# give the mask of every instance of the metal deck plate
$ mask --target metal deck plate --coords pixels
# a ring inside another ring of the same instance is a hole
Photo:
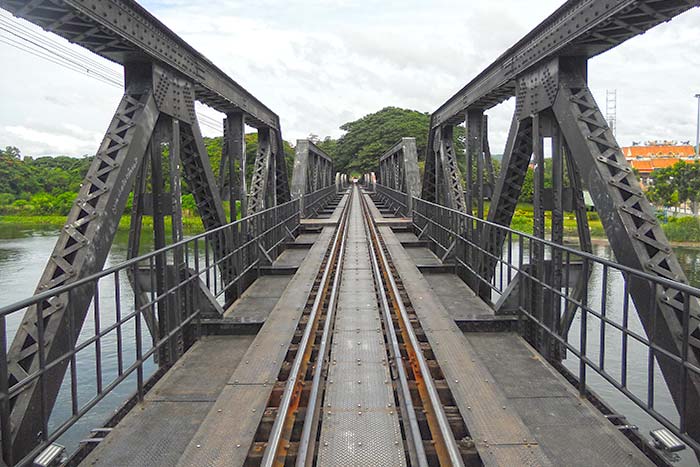
[[[361,363],[370,362],[380,362],[386,358],[383,335],[380,329],[372,330],[336,331],[333,336],[332,357],[332,361],[349,361],[355,363],[358,359]]]
[[[368,243],[362,223],[362,215],[358,198],[354,198],[351,212],[347,246],[330,357],[331,362],[325,391],[318,459],[317,466],[401,466],[406,465],[403,443],[390,378],[390,372],[386,362],[387,356],[374,284],[370,270]]]
[[[395,265],[440,365],[467,426],[476,442],[477,449],[485,465],[650,465],[649,460],[622,434],[586,401],[580,399],[563,377],[531,350],[520,337],[512,333],[469,333],[467,338],[459,331],[439,298],[416,267],[414,262],[388,227],[381,227],[381,231]]]
[[[388,410],[365,411],[360,415],[354,411],[334,413],[329,416],[324,415],[324,428],[319,449],[318,466],[352,466],[363,467],[375,466],[379,467],[394,466],[400,467],[406,464],[398,421],[395,414]]]
[[[387,408],[391,411],[394,406],[393,390],[386,366],[380,363],[370,363],[358,365],[353,362],[338,362],[330,367],[328,385],[324,402],[324,414],[347,410],[358,412]]]
[[[354,331],[361,330],[370,330],[372,331],[381,330],[381,319],[378,312],[374,313],[360,313],[361,307],[343,304],[339,304],[335,323],[336,332],[340,330]]]

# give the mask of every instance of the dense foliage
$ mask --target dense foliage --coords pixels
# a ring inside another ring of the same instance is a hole
[[[690,162],[680,161],[670,167],[655,170],[651,175],[651,181],[647,193],[650,200],[659,205],[670,207],[675,207],[690,201],[694,213],[697,213],[697,205],[700,200],[700,161]]]
[[[428,141],[430,115],[426,113],[393,107],[387,107],[379,111],[365,116],[357,120],[346,123],[340,127],[346,133],[337,140],[328,138],[318,142],[319,146],[334,158],[336,168],[340,171],[346,171],[350,173],[359,174],[377,170],[379,157],[393,146],[403,137],[415,137],[416,141],[419,161],[424,160]],[[464,129],[460,127],[455,127],[455,148],[458,154],[462,154],[464,150]]]
[[[76,197],[81,184],[94,157],[73,158],[65,156],[32,158],[28,156],[22,157],[19,148],[7,147],[0,150],[0,215],[67,215]],[[222,137],[204,138],[214,174],[218,176],[221,157]],[[253,161],[258,150],[257,133],[246,134],[247,178],[249,184],[252,174]],[[183,180],[183,208],[193,212],[196,208],[193,197],[189,192]],[[290,178],[293,165],[294,151],[288,143],[284,142],[285,157]],[[127,211],[131,208],[130,201],[127,205]]]
[[[0,150],[0,213],[7,214],[66,214],[70,208],[92,159],[87,157],[75,158],[62,156],[56,157],[42,157],[34,159],[30,157],[21,158],[19,149],[13,147],[9,147]]]

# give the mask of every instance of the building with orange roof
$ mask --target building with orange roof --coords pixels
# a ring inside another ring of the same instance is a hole
[[[670,167],[682,160],[691,162],[697,160],[695,154],[695,150],[694,146],[687,144],[680,145],[671,143],[665,143],[661,144],[654,143],[645,145],[637,145],[621,148],[626,160],[640,175],[641,180],[643,184],[648,184],[649,179],[654,170]]]

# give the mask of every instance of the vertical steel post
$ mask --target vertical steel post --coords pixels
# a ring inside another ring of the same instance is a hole
[[[700,158],[700,93],[695,95],[698,102],[697,110],[696,133],[696,137],[695,154],[696,158]]]

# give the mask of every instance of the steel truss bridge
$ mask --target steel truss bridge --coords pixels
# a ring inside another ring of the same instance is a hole
[[[2,8],[124,67],[124,92],[33,296],[0,309],[0,422],[3,465],[321,465],[668,465],[680,446],[700,454],[700,290],[691,286],[587,85],[587,60],[699,5],[697,0],[569,0],[433,113],[422,178],[414,138],[404,138],[378,158],[378,170],[356,183],[334,169],[333,160],[311,141],[298,140],[292,179],[288,179],[278,116],[133,0],[0,0]],[[485,111],[514,96],[516,105],[500,173],[494,176]],[[194,108],[196,100],[226,114],[220,173],[213,173]],[[591,388],[604,383],[664,430],[647,436]],[[534,169],[534,233],[526,234],[509,228],[529,165]],[[589,191],[618,262],[593,256],[583,191]],[[133,198],[127,262],[104,269],[105,262],[130,194]],[[182,232],[182,183],[193,194],[205,233],[186,238]],[[575,245],[564,245],[564,212],[574,212],[579,236]],[[259,146],[254,160],[246,161],[244,125],[257,129]],[[83,430],[83,442],[65,451],[57,444],[73,429]],[[109,400],[117,409],[101,424],[88,416]],[[466,127],[466,154],[454,150],[454,127]],[[144,217],[153,217],[153,245],[141,245]],[[545,145],[551,146],[552,168],[544,165]],[[552,188],[545,188],[545,170],[551,170]],[[466,173],[459,173],[458,158],[465,158]]]

